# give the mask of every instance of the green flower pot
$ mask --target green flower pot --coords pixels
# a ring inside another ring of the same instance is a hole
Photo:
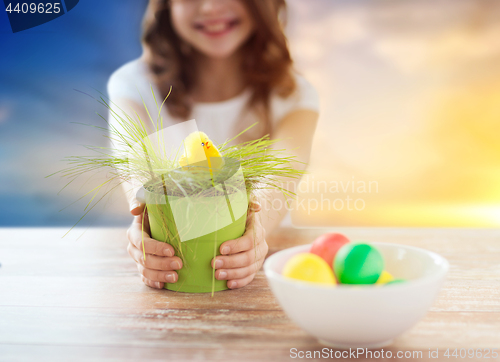
[[[242,236],[245,230],[248,201],[243,177],[238,160],[226,159],[226,163],[223,172],[206,173],[206,177],[210,180],[212,187],[205,188],[202,192],[189,193],[183,188],[181,193],[177,187],[181,181],[179,177],[185,177],[186,172],[177,170],[172,174],[166,174],[163,178],[166,187],[161,190],[150,191],[145,186],[145,196],[152,238],[168,243],[173,246],[176,255],[182,259],[183,267],[177,271],[178,281],[172,284],[166,283],[165,288],[174,291],[197,293],[202,293],[223,290],[227,289],[227,281],[215,279],[214,270],[211,265],[211,261],[215,256],[220,255],[220,247],[223,242]],[[206,167],[206,163],[201,163],[201,167]],[[204,172],[209,169],[203,168]]]

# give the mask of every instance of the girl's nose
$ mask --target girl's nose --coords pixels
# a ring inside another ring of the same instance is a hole
[[[201,4],[200,5],[200,9],[203,13],[214,14],[212,13],[217,13],[224,9],[227,4],[227,3],[232,0],[199,0]]]

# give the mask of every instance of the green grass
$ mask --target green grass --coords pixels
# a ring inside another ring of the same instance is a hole
[[[198,177],[197,173],[181,169],[177,161],[179,154],[168,155],[164,149],[156,150],[148,136],[148,124],[156,133],[164,128],[161,110],[168,98],[168,94],[160,106],[156,101],[153,89],[151,89],[158,110],[154,114],[147,108],[143,98],[143,106],[149,118],[143,120],[137,113],[130,115],[117,106],[112,107],[102,96],[97,101],[108,109],[111,115],[119,125],[120,129],[113,127],[106,118],[98,114],[104,121],[108,127],[91,126],[103,131],[115,147],[84,146],[93,154],[86,156],[69,156],[64,159],[68,166],[46,177],[57,175],[69,180],[62,190],[79,177],[106,168],[109,176],[106,181],[88,191],[76,201],[86,197],[91,197],[84,210],[84,214],[76,224],[111,191],[124,182],[134,180],[150,187],[161,187],[165,194],[177,186],[182,193],[201,192],[213,185],[212,180],[207,181],[207,177]],[[247,142],[230,146],[231,142],[254,126],[254,124],[233,138],[217,146],[223,157],[238,160],[241,166],[249,199],[259,190],[277,190],[282,192],[286,198],[291,197],[293,193],[282,187],[281,182],[284,178],[299,179],[305,171],[293,168],[293,162],[301,163],[294,157],[286,154],[285,150],[272,147],[280,140],[270,139],[269,135]],[[184,182],[179,183],[171,180],[172,172],[180,176]],[[109,185],[114,185],[110,191]]]

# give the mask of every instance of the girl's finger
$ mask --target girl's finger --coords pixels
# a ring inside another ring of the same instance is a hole
[[[144,255],[142,251],[136,248],[136,247],[129,243],[129,247],[127,249],[132,258],[138,263],[148,269],[151,269],[163,271],[177,270],[182,268],[182,260],[178,257],[175,256],[173,257],[158,256],[149,254],[146,256],[146,260],[144,260]]]
[[[240,279],[229,280],[227,283],[228,288],[233,289],[240,288],[245,286],[251,282],[254,278],[256,274],[254,273],[244,278]]]
[[[265,230],[261,226],[259,222],[252,215],[251,220],[247,221],[246,231],[245,231],[244,235],[239,238],[227,241],[221,244],[220,249],[220,253],[223,255],[230,255],[249,250],[254,248],[260,242],[265,239]]]
[[[154,282],[173,283],[177,282],[178,278],[177,272],[173,271],[161,271],[148,269],[141,265],[142,264],[137,264],[138,269],[140,274],[144,276],[145,278],[150,280]]]
[[[246,277],[257,272],[261,267],[265,258],[262,258],[251,265],[246,267],[241,268],[229,269],[218,269],[215,273],[215,277],[219,280],[224,280],[241,279]]]
[[[175,253],[173,247],[167,243],[161,242],[150,238],[148,234],[142,230],[141,226],[137,224],[133,224],[127,231],[127,235],[129,240],[136,248],[142,252],[144,248],[145,254],[150,254],[164,256],[173,256]]]
[[[220,253],[223,255],[230,255],[249,250],[255,247],[256,242],[254,241],[253,234],[249,232],[245,232],[245,234],[237,239],[229,240],[221,244],[220,249]]]
[[[268,249],[268,244],[263,240],[255,246],[255,248],[250,249],[250,250],[226,256],[218,256],[212,260],[211,264],[213,268],[218,269],[224,268],[225,269],[240,268],[249,266],[254,263],[254,262],[263,258],[267,255]]]
[[[144,283],[145,284],[150,287],[157,289],[163,289],[164,287],[164,283],[162,282],[155,282],[150,280],[146,278],[142,275],[141,274],[141,279]]]

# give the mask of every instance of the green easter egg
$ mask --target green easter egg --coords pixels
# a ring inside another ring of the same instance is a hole
[[[349,284],[373,284],[377,282],[384,268],[384,263],[383,258],[379,251],[374,247],[365,243],[350,243],[343,246],[337,253],[333,264],[333,268],[340,283]]]

